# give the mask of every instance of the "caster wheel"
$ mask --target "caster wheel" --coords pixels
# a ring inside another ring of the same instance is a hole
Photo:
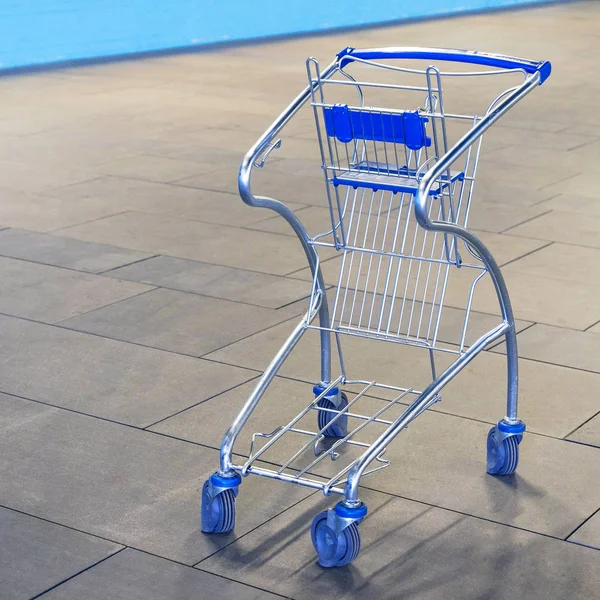
[[[317,515],[314,519],[311,528],[311,536],[313,545],[318,555],[319,564],[324,567],[339,567],[347,565],[358,556],[360,549],[360,537],[356,523],[352,523],[338,534],[327,525],[327,510]]]
[[[520,440],[517,435],[512,435],[504,438],[499,442],[496,435],[496,428],[494,427],[489,430],[487,441],[487,473],[494,475],[509,475],[515,472],[518,464],[519,452],[518,446]]]
[[[326,410],[318,410],[318,426],[319,430],[323,430],[323,434],[327,437],[334,437],[339,438],[344,437],[347,433],[347,416],[344,415],[336,419],[334,423],[328,427],[328,424],[337,417],[337,414]],[[322,398],[317,404],[318,407],[330,410],[342,410],[347,407],[348,403],[347,396],[342,391],[341,396],[341,403],[338,408],[329,398]]]
[[[233,489],[227,489],[218,494],[213,499],[209,496],[208,491],[209,481],[204,483],[202,494],[201,521],[201,530],[206,533],[225,533],[233,530],[235,525],[235,494]]]

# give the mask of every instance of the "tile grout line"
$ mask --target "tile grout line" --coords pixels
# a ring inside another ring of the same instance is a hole
[[[88,335],[99,338],[136,346],[153,350],[191,358],[200,359],[201,357],[194,355],[167,349],[151,346],[137,342],[122,339],[100,334],[94,332],[76,329],[67,326],[63,324],[66,320],[58,323],[46,323],[46,322],[34,319],[0,312],[0,316],[2,316],[18,320],[50,327],[55,327],[62,330],[84,335]]]
[[[600,409],[599,411],[587,419],[567,434],[565,435],[563,439],[567,440],[568,437],[572,435],[582,427],[598,416],[600,416]],[[598,447],[593,445],[592,445],[592,447]]]
[[[502,268],[513,263],[538,252],[556,243],[553,240],[547,243],[526,253],[522,255],[512,259],[498,266]]]
[[[193,565],[194,568],[200,568],[197,566],[202,564],[202,563],[216,555],[241,539],[252,533],[261,527],[302,503],[306,500],[318,494],[317,490],[309,493],[304,497],[261,523],[233,540],[217,550],[202,559]]]
[[[243,337],[238,340],[230,342],[216,349],[211,350],[197,357],[207,360],[213,360],[213,362],[219,362],[221,361],[205,358],[209,355],[220,351],[232,345],[245,340],[256,335],[264,333],[270,330],[283,324],[289,323],[297,319],[302,315],[296,315],[285,319],[277,323]],[[264,369],[253,369],[262,372]],[[284,339],[289,335],[288,333]]]
[[[211,572],[204,569],[199,568],[195,566],[191,566],[185,565],[199,572],[214,576],[232,582],[264,592],[274,596],[278,598],[282,598],[286,600],[294,600],[292,597],[283,595],[268,589],[259,587],[253,584],[248,583],[244,581],[231,578],[224,575],[220,573]]]
[[[586,332],[597,325],[600,324],[600,320],[599,320],[594,323],[593,323],[584,329],[583,332]]]
[[[28,600],[35,600],[42,597],[48,593],[69,581],[91,569],[122,552],[127,547],[123,547],[102,559],[66,578],[42,592],[33,596]]]
[[[464,516],[493,524],[498,525],[517,530],[544,537],[560,542],[566,542],[566,540],[557,536],[541,532],[494,520],[489,518],[471,514],[455,509],[412,498],[391,492],[381,490],[367,486],[361,485],[361,487],[373,492],[380,493],[411,502],[414,502],[426,506],[447,512]]]
[[[527,219],[521,222],[511,226],[499,232],[500,235],[505,233],[519,226],[537,219],[546,215],[552,212],[552,209],[550,209],[546,211],[534,216]]]
[[[542,200],[538,200],[529,206],[532,207],[537,206],[546,202],[548,202],[557,198],[563,194],[559,192],[559,193]]]
[[[187,289],[186,290],[165,285],[152,284],[130,279],[125,279],[102,272],[97,275],[143,285],[154,286],[155,289],[162,289],[180,293],[193,295],[202,298],[206,298],[224,301],[254,308],[259,308],[276,312],[277,311],[285,308],[310,297],[310,294],[291,301],[283,305],[275,307],[267,306],[259,304],[254,304],[250,302],[209,294]],[[136,264],[152,258],[160,257],[165,255],[157,255],[145,259],[141,259],[130,264]],[[273,277],[285,279],[285,276],[273,275]],[[293,281],[309,283],[303,280],[291,279]],[[114,269],[119,269],[122,267],[117,267]]]
[[[121,549],[125,549],[126,545],[111,539],[68,525],[31,513],[0,503],[0,507],[13,512],[36,519],[40,521],[61,527],[82,534],[104,541],[123,546]]]
[[[574,371],[588,373],[596,375],[600,375],[600,372],[587,369],[580,367],[576,367],[568,365],[546,361],[538,359],[535,359],[524,356],[519,355],[519,360],[525,360],[531,362],[543,364],[562,368],[569,369]],[[494,354],[505,354],[503,353],[497,352]],[[540,323],[535,323],[535,325],[540,325]]]
[[[160,289],[155,286],[148,286],[151,288],[142,291],[138,293],[109,303],[72,316],[65,319],[60,320],[54,323],[48,323],[46,324],[62,327],[62,324],[70,320],[82,317],[94,312],[108,308],[116,305],[131,299],[137,298],[138,297]],[[134,281],[129,283],[135,283]],[[142,283],[137,285],[143,285]],[[43,321],[39,321],[43,323]]]
[[[582,527],[595,516],[595,515],[600,514],[600,507],[599,507],[572,531],[563,540],[568,542],[570,537],[572,536]],[[593,548],[595,549],[600,551],[600,548]],[[573,543],[577,544],[577,542],[570,542]]]
[[[505,340],[499,339],[498,341],[494,342],[484,349],[485,352],[489,352],[505,343]],[[536,322],[531,322],[521,329],[516,332],[517,338],[518,342],[518,335],[530,329],[534,326],[539,324]],[[506,354],[504,353],[499,353],[497,352],[493,354]],[[519,355],[518,358],[522,358]]]
[[[44,233],[49,235],[53,235],[59,232],[67,230],[72,228],[102,220],[121,215],[126,214],[133,211],[130,209],[126,210],[107,215],[105,215],[77,223],[54,229],[44,232],[39,233]],[[60,236],[63,237],[70,237],[68,236]],[[69,238],[72,239],[78,239],[76,238]],[[82,241],[87,241],[85,240],[79,240]]]
[[[104,275],[112,271],[127,267],[141,263],[161,256],[160,254],[156,254],[143,258],[121,265],[113,267],[109,269],[103,270],[96,273],[98,275]],[[136,283],[144,283],[139,281]],[[145,284],[148,285],[155,285],[153,284]],[[127,281],[133,281],[131,280],[124,280]],[[161,285],[157,287],[162,287]]]
[[[578,172],[576,173],[568,176],[562,177],[562,178],[552,182],[553,183],[547,183],[536,189],[536,191],[542,191],[552,186],[554,186],[572,179],[579,177],[584,174],[582,172]]]
[[[258,379],[259,375],[254,375],[248,379],[233,386],[217,393],[196,403],[182,409],[142,428],[142,430],[147,431],[159,424],[196,407],[204,403],[220,396]]]
[[[102,272],[79,269],[72,267],[30,259],[12,255],[4,254],[0,252],[0,257],[23,262],[67,271],[80,274],[94,276],[100,276],[104,273]],[[113,248],[121,250],[133,251],[129,249],[113,246]],[[56,237],[60,237],[52,234],[40,233],[40,235],[46,235]],[[139,282],[128,280],[122,280],[134,283],[142,283]],[[77,241],[82,241],[80,240],[74,240],[74,238],[62,238]],[[123,265],[112,268],[117,269],[124,265]],[[20,230],[24,232],[28,230]],[[139,259],[143,261],[147,259]],[[39,233],[37,232],[29,232],[32,233]]]
[[[292,278],[293,275],[310,268],[309,264],[300,268],[287,273],[282,276],[300,280],[297,278]],[[319,261],[319,265],[326,263],[342,256],[342,254],[335,252],[337,253],[332,256]],[[292,237],[291,235],[287,237]],[[306,281],[305,279],[301,281]]]
[[[143,427],[124,422],[94,414],[55,404],[45,400],[36,399],[6,391],[0,389],[0,393],[29,402],[32,402],[62,411],[72,413],[110,423],[122,426],[139,431],[145,431]]]

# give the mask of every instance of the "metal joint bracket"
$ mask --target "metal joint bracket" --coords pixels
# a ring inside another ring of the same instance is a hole
[[[255,167],[259,168],[263,168],[265,163],[272,151],[281,147],[281,139],[279,139],[274,143],[268,145],[267,150],[263,153],[262,158],[259,163],[256,161],[253,163]]]
[[[338,534],[341,532],[353,523],[359,524],[363,520],[367,513],[367,506],[361,503],[355,508],[350,508],[346,507],[340,502],[332,509],[328,509],[327,514],[327,526]]]
[[[499,443],[500,443],[505,439],[512,436],[517,436],[519,444],[521,441],[526,428],[525,424],[520,420],[510,421],[506,419],[502,419],[497,425],[495,429],[495,436]]]
[[[235,472],[235,475],[226,477],[215,472],[209,479],[206,493],[211,500],[221,493],[229,489],[233,489],[234,496],[237,497],[239,490],[238,488],[242,481],[241,476]]]
[[[341,389],[336,386],[332,388],[325,394],[324,398],[332,402],[336,409],[340,409],[342,402]],[[313,387],[313,392],[316,397],[320,396],[325,390],[329,385],[322,382]]]

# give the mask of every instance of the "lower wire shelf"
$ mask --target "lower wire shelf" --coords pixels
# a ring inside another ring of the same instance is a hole
[[[352,380],[344,381],[341,377],[334,381],[298,414],[287,423],[276,428],[270,432],[257,432],[253,434],[246,461],[232,467],[243,476],[253,474],[321,490],[326,496],[332,493],[343,494],[348,474],[379,436],[393,425],[421,393],[411,388],[402,388],[379,384],[375,381]],[[366,475],[383,469],[390,465],[383,450],[362,475]],[[348,425],[339,436],[326,435],[335,423],[347,420]],[[345,400],[336,408],[329,404],[324,405],[323,400],[331,398],[333,394],[341,394]],[[441,399],[437,396],[423,410]],[[326,413],[326,418],[319,419],[319,413]],[[317,423],[325,425],[316,428]]]

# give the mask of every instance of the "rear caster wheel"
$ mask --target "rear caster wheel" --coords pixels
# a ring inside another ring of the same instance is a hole
[[[201,530],[205,533],[224,533],[232,531],[235,526],[235,492],[233,488],[222,490],[213,497],[210,492],[210,482],[206,481],[203,486],[202,494],[201,517]]]
[[[350,524],[338,533],[329,527],[327,523],[327,518],[328,510],[317,515],[312,522],[311,531],[311,536],[313,545],[318,555],[319,564],[324,567],[339,567],[347,565],[358,556],[360,549],[360,536],[356,522]]]
[[[343,410],[348,406],[348,402],[346,394],[342,391],[340,405],[336,407],[331,399],[325,397],[318,401],[317,407],[327,410],[318,410],[318,426],[319,430],[323,430],[323,434],[327,437],[343,438],[347,433],[347,417],[345,414],[338,418],[338,413],[328,411]],[[329,425],[332,421],[333,423]]]
[[[487,441],[487,473],[494,475],[509,475],[515,472],[518,464],[520,435],[511,435],[507,437],[499,437],[495,426],[489,430]]]

